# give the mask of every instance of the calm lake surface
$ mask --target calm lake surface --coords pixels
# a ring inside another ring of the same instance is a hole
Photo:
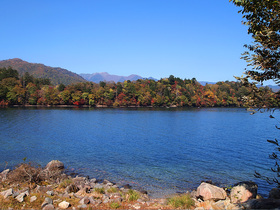
[[[6,167],[6,161],[10,168],[23,161],[24,157],[39,164],[44,165],[55,158],[62,161],[69,170],[84,175],[101,179],[107,179],[121,184],[129,184],[136,188],[146,189],[154,197],[177,192],[183,192],[197,187],[202,180],[210,180],[221,186],[228,186],[240,181],[252,180],[259,184],[259,194],[266,195],[271,187],[266,182],[254,177],[254,171],[271,176],[270,167],[274,166],[274,162],[267,157],[273,150],[273,145],[266,142],[267,139],[276,139],[280,133],[275,127],[277,121],[268,117],[269,113],[259,113],[252,115],[244,108],[203,108],[185,109],[147,108],[129,109],[89,108],[85,109],[63,108],[2,108],[0,112],[0,171]],[[273,116],[279,116],[278,112]]]

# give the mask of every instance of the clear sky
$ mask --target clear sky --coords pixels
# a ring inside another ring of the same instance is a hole
[[[126,76],[133,74],[160,79],[172,75],[182,78],[195,78],[200,81],[209,81],[213,82],[229,80],[235,80],[234,76],[242,76],[247,63],[239,58],[245,49],[242,45],[252,43],[251,36],[247,34],[247,27],[241,24],[242,15],[237,13],[239,9],[227,0],[100,0],[49,0],[45,1],[31,0],[0,0],[1,4],[0,23],[0,61],[12,58],[19,58],[34,63],[42,63],[48,66],[64,68],[76,73],[87,73],[104,72]]]

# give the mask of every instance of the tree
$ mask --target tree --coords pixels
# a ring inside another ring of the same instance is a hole
[[[243,8],[238,12],[241,12],[246,20],[243,23],[249,26],[248,34],[251,34],[255,44],[244,46],[250,51],[247,51],[243,54],[243,58],[248,62],[249,70],[246,69],[246,77],[242,79],[239,78],[243,83],[251,87],[254,94],[253,100],[254,105],[256,105],[255,99],[263,99],[261,91],[253,84],[252,86],[248,81],[249,77],[257,82],[261,82],[268,80],[272,80],[278,84],[280,83],[280,75],[279,71],[280,63],[280,0],[267,0],[263,1],[257,0],[230,0],[237,6]],[[280,188],[280,167],[278,163],[280,160],[278,153],[280,152],[280,146],[277,139],[273,140],[266,140],[270,143],[274,144],[276,147],[276,152],[271,153],[270,158],[275,159],[275,166],[270,169],[277,174],[272,178],[268,177],[256,172],[255,176],[264,179],[271,184],[276,183],[278,188]],[[274,118],[271,114],[270,118]],[[279,127],[275,126],[278,130]]]
[[[279,0],[267,0],[263,1],[257,0],[230,0],[237,6],[243,8],[238,12],[241,12],[246,20],[242,23],[249,26],[248,34],[251,34],[254,40],[254,45],[244,45],[250,51],[246,51],[243,55],[243,57],[248,63],[250,69],[246,70],[246,74],[252,78],[252,79],[262,83],[264,81],[272,79],[278,84],[280,81],[280,75],[279,70],[280,64],[279,59],[280,61],[280,4]]]

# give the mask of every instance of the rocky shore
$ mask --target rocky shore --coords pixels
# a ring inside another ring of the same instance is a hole
[[[210,183],[202,182],[195,191],[173,196],[169,198],[162,198],[154,199],[150,198],[146,191],[138,191],[133,189],[128,185],[120,186],[107,180],[98,181],[94,178],[82,177],[80,176],[72,177],[64,173],[64,164],[56,159],[47,164],[44,169],[31,163],[24,163],[12,170],[7,169],[0,173],[0,209],[42,209],[46,210],[53,209],[195,209],[199,210],[208,209],[271,209],[280,208],[280,193],[279,189],[272,189],[268,199],[261,198],[257,193],[258,187],[254,182],[241,182],[231,187],[225,188],[218,187]]]

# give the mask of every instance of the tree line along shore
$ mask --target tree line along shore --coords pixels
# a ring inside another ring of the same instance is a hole
[[[251,84],[246,86],[237,80],[236,82],[230,81],[218,82],[214,84],[201,85],[195,78],[189,79],[181,79],[172,75],[167,78],[161,79],[157,81],[148,79],[140,79],[136,81],[114,82],[100,82],[99,84],[91,82],[84,82],[67,85],[62,84],[55,86],[52,85],[49,79],[43,78],[36,78],[26,72],[22,77],[16,70],[10,68],[0,68],[0,106],[23,105],[62,105],[108,107],[248,107],[252,101],[260,107],[279,107],[280,103],[279,94],[274,92],[268,87],[258,87],[257,98],[255,91],[256,86]]]

